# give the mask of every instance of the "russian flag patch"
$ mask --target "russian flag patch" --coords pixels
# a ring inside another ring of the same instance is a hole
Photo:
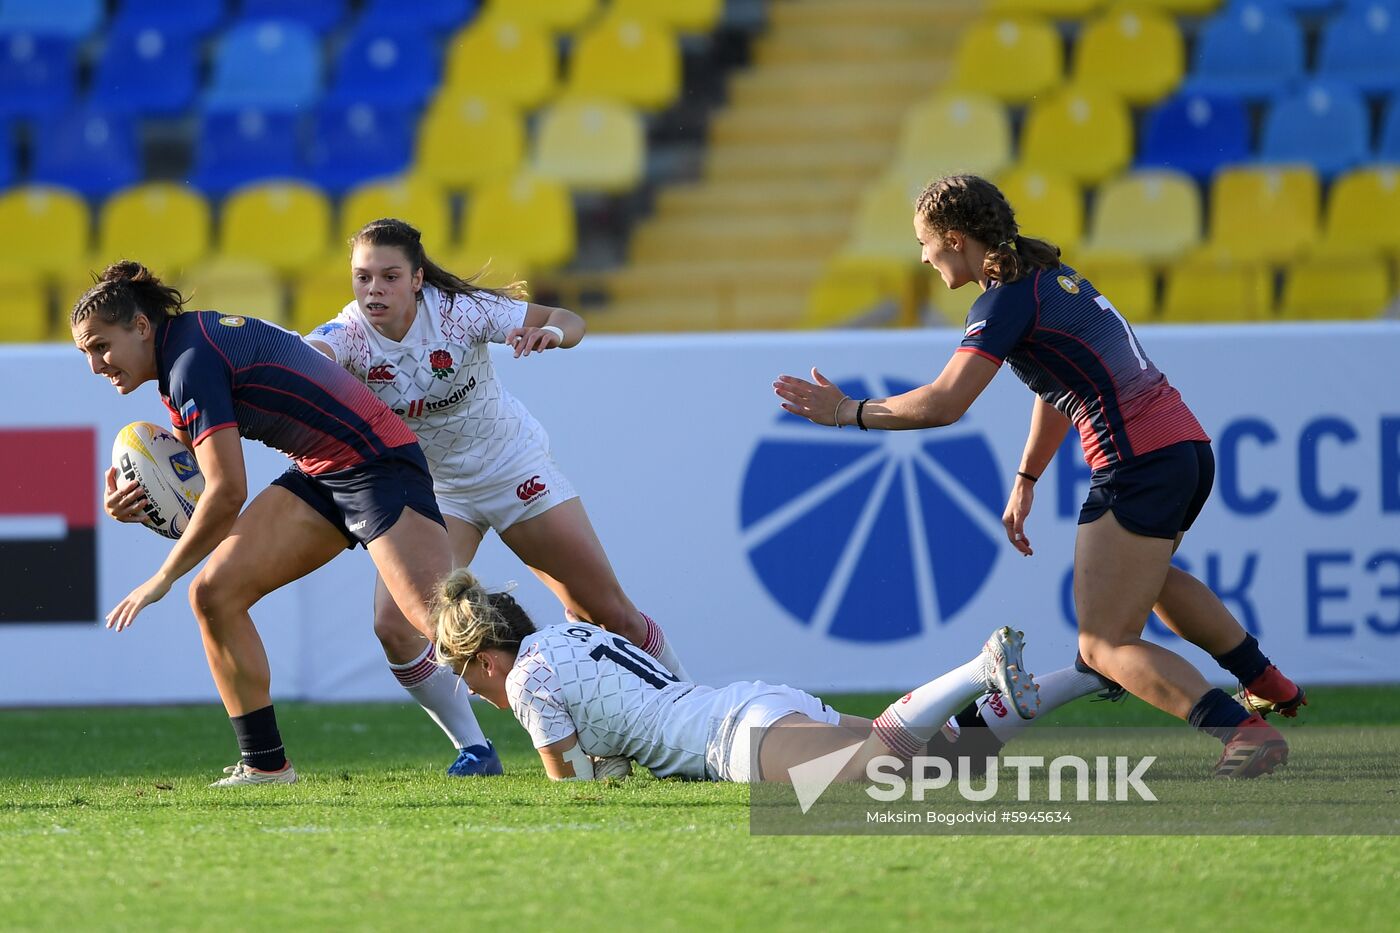
[[[180,418],[183,426],[189,426],[200,414],[196,401],[194,399],[190,399],[181,406],[179,410]]]
[[[964,337],[970,337],[979,333],[984,330],[987,324],[987,319],[975,322],[967,326]]]

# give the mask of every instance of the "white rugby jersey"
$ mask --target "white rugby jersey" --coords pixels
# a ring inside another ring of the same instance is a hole
[[[727,726],[742,705],[731,688],[723,690],[676,680],[662,665],[625,639],[590,624],[578,622],[549,626],[525,639],[505,687],[511,709],[538,749],[577,733],[579,747],[591,757],[626,756],[661,777],[678,776],[694,779],[715,779],[716,766],[706,767],[707,750],[713,759]]]
[[[523,324],[527,303],[484,293],[469,296],[445,293],[425,283],[421,291],[414,322],[401,341],[390,340],[375,329],[353,300],[335,319],[315,329],[308,337],[331,346],[339,363],[360,379],[417,434],[438,489],[451,489],[485,477],[532,447],[548,448],[548,438],[538,420],[499,383],[486,344],[503,343],[509,331]]]

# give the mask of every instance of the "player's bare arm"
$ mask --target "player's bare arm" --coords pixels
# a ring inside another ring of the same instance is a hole
[[[553,348],[567,349],[576,346],[582,339],[586,331],[586,324],[580,316],[569,310],[530,303],[527,307],[522,326],[511,330],[506,337],[506,344],[514,348],[516,357],[527,356],[531,353]]]
[[[551,780],[592,780],[594,776],[593,765],[591,760],[578,745],[576,733],[555,742],[539,748],[538,752],[547,774]]]
[[[1033,403],[1029,433],[1018,471],[1015,477],[1003,517],[1003,523],[1008,539],[1019,552],[1026,556],[1033,556],[1033,551],[1023,526],[1033,506],[1034,484],[1047,468],[1072,425],[1070,419],[1053,406],[1037,396]]]
[[[934,382],[894,397],[863,400],[853,399],[814,367],[811,381],[788,375],[779,376],[773,385],[784,409],[819,424],[842,426],[855,424],[869,429],[902,430],[946,426],[959,420],[995,376],[999,368],[997,364],[977,354],[959,352],[954,355]]]

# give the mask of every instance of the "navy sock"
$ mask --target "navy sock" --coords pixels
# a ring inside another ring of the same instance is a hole
[[[1236,647],[1214,658],[1219,665],[1237,679],[1241,684],[1248,685],[1261,675],[1270,665],[1268,658],[1260,651],[1258,641],[1254,636],[1246,634],[1245,639]]]
[[[1203,695],[1197,702],[1188,715],[1188,721],[1191,726],[1224,742],[1233,734],[1238,726],[1250,717],[1249,713],[1229,695],[1219,688],[1213,688]]]
[[[229,717],[239,744],[242,760],[251,767],[265,771],[278,771],[286,764],[284,748],[277,725],[273,705],[268,706],[240,716]]]

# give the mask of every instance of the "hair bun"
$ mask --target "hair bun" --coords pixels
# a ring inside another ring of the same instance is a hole
[[[106,267],[99,278],[100,282],[143,281],[152,278],[149,270],[140,263],[133,260],[121,260]]]

